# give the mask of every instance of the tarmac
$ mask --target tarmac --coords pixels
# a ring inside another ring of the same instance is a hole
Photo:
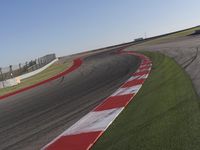
[[[174,59],[187,73],[190,77],[196,90],[197,93],[200,97],[200,35],[196,35],[192,36],[189,36],[178,38],[173,39],[164,41],[159,43],[149,42],[141,44],[134,45],[130,47],[126,48],[126,50],[143,51],[161,52],[162,53],[170,57],[174,58]]]
[[[137,57],[125,54],[116,54],[115,52],[119,48],[113,48],[108,51],[99,52],[83,58],[83,64],[76,70],[65,76],[16,95],[0,100],[0,150],[36,150],[41,148],[48,143],[90,111],[104,99],[114,92],[121,84],[129,78],[131,74],[138,68],[140,61]],[[61,61],[65,60],[64,56]]]

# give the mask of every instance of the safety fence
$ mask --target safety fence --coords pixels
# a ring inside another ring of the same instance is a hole
[[[34,60],[28,61],[24,63],[20,63],[17,65],[11,65],[7,67],[0,68],[0,81],[4,81],[10,79],[24,74],[27,73],[31,72],[43,67],[44,66],[52,61],[56,59],[56,55],[54,54],[50,54],[46,55],[42,57],[38,58]]]

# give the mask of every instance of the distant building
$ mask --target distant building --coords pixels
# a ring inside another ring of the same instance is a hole
[[[143,37],[134,39],[135,42],[142,41],[145,39],[141,38]]]

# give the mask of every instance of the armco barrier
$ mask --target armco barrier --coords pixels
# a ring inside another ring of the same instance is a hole
[[[31,86],[18,90],[14,92],[9,93],[2,96],[0,96],[0,100],[1,100],[7,97],[20,93],[33,88],[39,86],[48,82],[59,78],[73,71],[79,67],[82,63],[82,62],[81,58],[78,58],[73,61],[73,65],[68,69],[61,73],[46,80],[40,82]]]
[[[110,96],[107,98],[98,106],[92,111],[90,112],[59,136],[51,142],[45,146],[42,150],[87,150],[91,148],[97,140],[109,126],[128,104],[137,93],[142,86],[144,82],[148,76],[150,72],[152,64],[148,57],[145,56],[141,54],[139,54],[132,52],[122,52],[122,51],[119,53],[126,53],[140,57],[141,61],[141,63],[139,67],[135,73],[133,73],[131,77],[117,90]]]

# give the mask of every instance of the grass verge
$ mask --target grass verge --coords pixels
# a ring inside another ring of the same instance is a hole
[[[158,44],[163,43],[174,40],[174,39],[187,36],[195,32],[195,30],[200,30],[200,27],[194,27],[196,28],[188,29],[184,31],[179,32],[168,35],[154,39],[150,40],[151,41],[147,41],[143,43],[141,43],[142,45],[145,44],[143,45],[154,44]]]
[[[45,80],[50,78],[62,72],[68,68],[73,64],[73,61],[69,60],[70,61],[64,61],[63,63],[59,63],[57,62],[53,64],[49,67],[40,73],[36,75],[26,79],[22,80],[20,84],[17,85],[12,87],[8,87],[6,88],[0,89],[0,96],[16,91],[38,83]]]
[[[183,69],[172,59],[164,55],[159,53],[145,52],[146,55],[150,57],[153,62],[153,67],[149,77],[139,92],[134,99],[97,142],[94,146],[92,150],[199,150],[200,146],[200,109],[199,98],[195,92],[191,81]]]

